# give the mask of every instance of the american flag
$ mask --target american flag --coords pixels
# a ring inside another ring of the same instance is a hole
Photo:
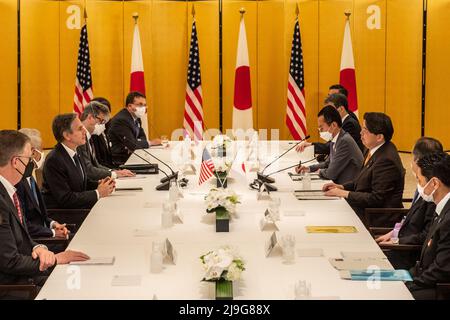
[[[198,42],[196,24],[194,19],[192,26],[191,40],[190,44],[189,61],[187,76],[187,80],[185,100],[184,122],[183,124],[186,134],[194,138],[195,141],[202,140],[203,130],[203,125],[202,92],[201,83],[200,62]]]
[[[78,52],[77,73],[75,84],[74,103],[74,110],[79,116],[83,111],[85,106],[90,102],[93,97],[90,58],[88,42],[87,26],[86,24],[81,28],[79,48]]]
[[[305,97],[304,84],[304,74],[301,39],[298,17],[295,24],[292,45],[289,76],[287,95],[286,126],[287,125],[294,139],[299,140],[305,138],[307,134],[306,123]]]
[[[214,175],[215,168],[211,156],[206,148],[204,148],[202,156],[202,161],[200,169],[199,180],[199,185],[200,185],[206,181],[211,177]]]

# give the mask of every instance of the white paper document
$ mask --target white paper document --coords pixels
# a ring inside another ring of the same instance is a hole
[[[141,284],[142,277],[139,275],[117,275],[113,277],[111,284],[113,286],[140,286]]]
[[[113,265],[115,261],[115,257],[114,256],[112,257],[95,257],[85,261],[73,261],[69,263],[72,265]]]

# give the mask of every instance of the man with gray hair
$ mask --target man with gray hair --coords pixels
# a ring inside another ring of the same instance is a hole
[[[77,115],[73,113],[57,115],[53,121],[52,128],[54,136],[58,143],[52,151],[48,155],[44,165],[43,174],[43,194],[45,202],[48,208],[64,208],[87,209],[92,208],[99,198],[108,196],[113,192],[115,185],[114,180],[108,177],[100,181],[93,181],[88,178],[86,167],[78,153],[77,148],[86,143],[86,130]]]
[[[118,177],[125,177],[134,176],[134,173],[128,170],[113,170],[100,164],[96,158],[95,149],[93,142],[92,135],[99,135],[103,133],[105,129],[105,124],[108,122],[110,115],[109,109],[104,105],[96,101],[91,101],[85,108],[81,115],[80,119],[86,130],[86,143],[78,147],[77,150],[85,164],[88,178],[92,180],[100,180],[109,177],[115,179]]]
[[[31,176],[20,180],[22,181],[15,185],[23,209],[28,230],[29,233],[32,238],[45,237],[50,237],[67,238],[69,233],[69,232],[65,225],[53,220],[49,218],[45,204],[43,200],[42,195],[34,177]],[[42,140],[40,132],[36,129],[27,128],[23,128],[18,131],[29,137],[31,143],[32,157],[34,168],[41,169],[44,162],[44,155],[42,145]]]
[[[45,245],[39,244],[31,239],[26,227],[24,214],[14,186],[21,180],[30,176],[34,167],[30,140],[27,136],[14,130],[1,130],[0,135],[0,235],[0,284],[12,284],[29,283],[28,279],[32,278],[37,286],[42,286],[49,273],[56,264],[66,264],[72,261],[82,261],[90,258],[85,254],[69,250],[61,253],[55,254],[47,249]],[[9,292],[8,298],[23,298],[23,292]]]

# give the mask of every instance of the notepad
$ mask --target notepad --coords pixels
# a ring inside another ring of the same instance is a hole
[[[307,233],[356,233],[358,232],[355,226],[306,226],[306,229]]]
[[[393,270],[393,269],[389,262],[387,258],[330,258],[329,261],[334,268],[338,270],[364,270],[371,269],[375,267],[382,270]]]
[[[343,270],[339,272],[342,279],[358,281],[369,281],[367,280],[376,281],[412,281],[412,278],[410,274],[407,270],[371,270],[367,271],[363,270]]]
[[[339,197],[335,197],[325,196],[323,191],[321,190],[295,190],[294,192],[294,196],[299,200],[333,200],[340,199]]]
[[[124,275],[118,276],[120,275],[115,275],[112,280],[111,285],[114,286],[140,286],[141,284],[142,277],[139,275]]]
[[[68,264],[75,265],[113,265],[115,261],[115,257],[114,256],[112,257],[102,257],[90,258],[89,260],[83,261],[73,261]]]
[[[120,188],[116,188],[115,191],[143,191],[143,188],[141,187],[124,187]]]

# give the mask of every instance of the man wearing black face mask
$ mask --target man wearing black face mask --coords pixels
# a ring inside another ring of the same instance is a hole
[[[57,264],[64,264],[72,261],[89,259],[89,257],[79,252],[67,251],[56,255],[48,250],[46,246],[38,244],[31,239],[28,232],[22,208],[14,185],[31,174],[33,167],[31,146],[29,138],[20,132],[9,130],[1,130],[0,135],[0,243],[0,284],[9,284],[28,283],[28,279],[32,278],[37,286],[42,286],[49,271]],[[21,292],[10,292],[8,298],[22,298]]]
[[[33,176],[24,178],[15,186],[24,212],[29,233],[32,238],[45,237],[50,237],[67,238],[69,233],[68,229],[66,228],[65,224],[61,224],[49,218],[47,213],[47,209],[44,202],[39,188]],[[19,130],[19,132],[23,133],[29,137],[31,142],[33,161],[29,163],[34,167],[42,168],[44,159],[42,151],[42,140],[39,131],[35,129],[24,128]]]

